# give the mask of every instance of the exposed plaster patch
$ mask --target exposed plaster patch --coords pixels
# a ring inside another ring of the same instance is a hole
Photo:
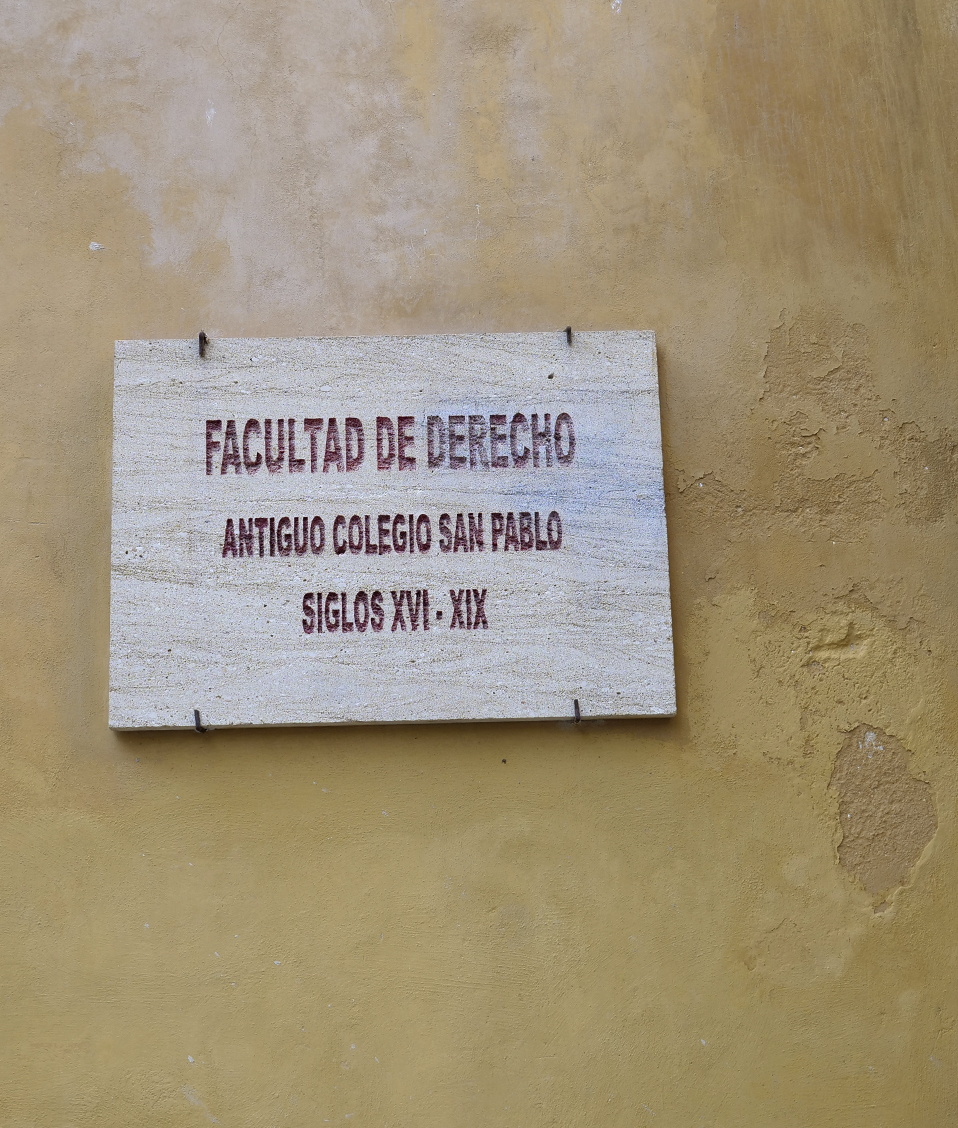
[[[846,616],[833,615],[816,625],[805,664],[812,665],[863,657],[868,653],[872,637],[872,630],[854,619]]]
[[[785,313],[769,335],[766,357],[764,400],[800,431],[819,430],[820,423],[808,428],[810,419],[820,419],[837,427],[847,427],[855,413],[874,402],[867,334],[863,325],[849,323],[833,310],[803,309],[794,317]]]
[[[887,896],[906,881],[912,868],[938,828],[931,786],[911,774],[908,768],[909,752],[895,737],[861,724],[848,735],[836,760],[829,785],[839,795],[839,815],[842,837],[838,850],[840,863],[859,881],[870,894]],[[875,911],[885,907],[884,899]]]
[[[881,441],[897,458],[895,484],[904,515],[911,524],[927,521],[937,521],[953,511],[958,493],[958,442],[953,433],[946,431],[929,434],[911,420],[898,424],[892,412],[884,412],[881,420],[882,432]]]

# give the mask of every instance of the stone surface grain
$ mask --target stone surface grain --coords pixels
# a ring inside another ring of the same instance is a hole
[[[216,340],[203,349],[188,341],[117,342],[114,386],[110,722],[115,729],[194,727],[196,709],[206,726],[558,718],[671,715],[675,702],[655,343],[651,333],[526,334],[277,340]]]

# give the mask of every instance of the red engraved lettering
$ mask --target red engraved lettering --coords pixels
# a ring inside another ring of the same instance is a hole
[[[364,430],[361,420],[355,417],[346,417],[344,427],[345,453],[345,467],[347,472],[355,471],[363,462],[365,453]]]
[[[327,632],[335,632],[339,630],[340,622],[340,612],[338,596],[336,592],[327,592],[325,599],[325,624]]]
[[[569,465],[573,462],[576,446],[576,438],[572,418],[568,413],[564,412],[557,416],[554,431],[555,452],[558,463],[562,465]],[[559,431],[564,431],[564,440]],[[563,450],[563,440],[565,444],[565,450]]]
[[[305,468],[305,459],[296,457],[295,438],[295,419],[290,417],[287,421],[288,425],[288,466],[290,472],[303,472]]]
[[[528,550],[533,548],[534,544],[534,538],[531,512],[526,512],[519,513],[519,530],[520,546],[522,550]]]
[[[370,617],[369,599],[366,591],[359,591],[354,598],[353,611],[355,626],[359,633],[364,633],[369,625]]]
[[[272,473],[278,473],[282,468],[285,458],[286,431],[282,420],[277,420],[277,440],[275,457],[272,451],[272,439],[273,423],[271,419],[266,419],[264,423],[265,431],[264,441],[265,459],[268,471]]]
[[[468,516],[469,524],[469,551],[483,551],[484,546],[483,515],[481,512],[477,515],[470,512]]]
[[[407,545],[407,535],[405,527],[406,519],[401,513],[394,516],[392,524],[392,540],[393,550],[397,553],[405,552]]]
[[[207,420],[206,421],[206,474],[210,476],[213,472],[213,462],[214,456],[221,447],[220,441],[214,437],[216,433],[222,430],[222,420]]]
[[[414,417],[400,415],[397,419],[397,466],[399,470],[414,470],[416,463],[415,457],[407,454],[408,449],[414,445],[415,439],[412,429],[414,422]]]
[[[310,469],[312,473],[316,473],[319,465],[318,456],[318,439],[323,427],[323,418],[309,417],[304,419],[303,423],[304,429],[309,435],[310,439]]]
[[[485,612],[485,602],[487,594],[487,589],[482,589],[481,593],[476,589],[472,589],[474,611],[473,618],[473,629],[488,629],[488,623]]]
[[[436,468],[444,463],[447,455],[447,429],[442,417],[431,415],[427,417],[427,462],[430,469]]]
[[[253,543],[254,525],[253,520],[251,517],[247,522],[239,518],[239,529],[238,533],[239,551],[239,556],[253,556]]]
[[[334,465],[339,472],[345,471],[345,465],[338,426],[336,418],[332,417],[327,421],[326,439],[323,463],[323,473],[328,472],[329,468]]]
[[[458,626],[461,629],[467,629],[463,615],[463,602],[465,593],[464,589],[454,590],[450,589],[449,593],[452,603],[452,614],[450,624],[450,629],[454,629]]]
[[[469,461],[470,469],[488,469],[490,464],[488,452],[486,446],[487,429],[486,418],[481,415],[470,414],[468,428],[469,442]]]
[[[346,592],[340,592],[341,604],[341,631],[344,633],[352,632],[354,629],[354,624],[347,616],[347,596]]]
[[[545,454],[545,464],[548,468],[553,464],[553,435],[551,425],[551,417],[549,413],[545,413],[543,417],[543,428],[539,429],[537,413],[532,415],[532,442],[533,464],[537,469],[540,465],[540,452],[544,450]]]
[[[391,419],[387,417],[377,417],[376,426],[377,470],[382,471],[391,469],[396,454],[395,429]]]
[[[323,520],[320,516],[314,516],[310,522],[310,529],[309,536],[311,553],[315,555],[321,554],[323,550],[325,542],[325,528]]]
[[[270,518],[270,528],[271,546],[270,555],[274,555],[278,552],[279,556],[287,556],[291,554],[293,540],[291,531],[292,523],[288,517],[280,517],[277,523],[275,518]]]
[[[291,555],[293,546],[292,527],[292,523],[288,515],[280,518],[277,524],[276,536],[277,542],[277,548],[279,556],[287,556]]]
[[[363,525],[362,518],[355,514],[350,517],[348,529],[348,546],[352,554],[361,554],[363,546]]]
[[[509,464],[509,459],[505,449],[508,441],[508,436],[505,429],[507,421],[505,414],[494,414],[489,417],[490,464],[493,469],[506,468]]]
[[[238,475],[241,471],[241,462],[236,424],[235,420],[228,420],[224,436],[223,455],[220,474],[225,474],[231,466]]]
[[[303,595],[302,606],[303,615],[302,624],[304,633],[309,634],[313,633],[315,629],[315,619],[314,592],[308,592]]]
[[[309,544],[308,530],[309,526],[309,519],[305,517],[300,518],[296,517],[293,521],[293,536],[294,550],[297,555],[304,555],[307,551]]]
[[[518,450],[519,432],[523,427],[528,432],[530,427],[524,414],[516,413],[511,421],[510,434],[510,451],[514,468],[525,468],[529,462],[530,452],[528,445],[524,443],[522,450]]]
[[[505,525],[505,520],[504,515],[500,512],[493,512],[491,515],[491,534],[492,542],[491,547],[493,552],[498,551],[498,542],[503,532]]]
[[[394,613],[391,629],[392,633],[399,629],[406,632],[407,628],[405,619],[403,615],[403,606],[407,592],[403,591],[399,592],[392,591],[391,596],[393,601]]]
[[[222,548],[222,557],[229,555],[237,557],[237,545],[233,518],[228,518],[226,524],[223,547]]]
[[[538,551],[544,550],[548,548],[548,542],[541,536],[540,521],[540,515],[537,510],[534,515],[535,545],[535,549]]]
[[[256,452],[255,458],[251,457],[250,446],[251,439],[254,433],[259,437],[262,431],[259,421],[255,419],[248,419],[244,427],[242,446],[243,452],[243,464],[248,475],[257,472],[263,461],[263,456],[262,452]]]
[[[372,534],[370,526],[370,515],[364,515],[364,530],[365,554],[374,555],[378,553],[378,548],[376,540]]]
[[[384,618],[383,597],[382,592],[377,590],[373,592],[370,600],[371,606],[371,619],[370,624],[374,633],[378,633],[382,631],[384,624]]]
[[[455,536],[453,548],[453,552],[464,551],[468,551],[468,544],[464,514],[458,512],[456,520]]]
[[[511,546],[515,552],[520,550],[520,544],[515,516],[511,511],[507,514],[504,544],[504,551],[508,551]]]
[[[265,553],[265,532],[268,527],[270,522],[269,518],[263,517],[257,517],[254,522],[258,533],[258,538],[259,556],[263,557]]]
[[[465,428],[465,415],[450,415],[448,419],[449,467],[454,468],[465,467],[467,460],[467,455],[458,453],[460,447],[465,447],[467,439]],[[456,428],[462,428],[461,432]]]

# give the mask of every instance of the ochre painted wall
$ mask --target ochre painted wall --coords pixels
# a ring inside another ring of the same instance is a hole
[[[956,409],[956,197],[958,6],[953,0],[604,0],[505,2],[32,0],[0,11],[2,254],[0,885],[0,1122],[6,1126],[252,1125],[515,1126],[944,1128],[956,1123]],[[112,347],[115,338],[557,329],[651,328],[658,333],[679,699],[675,721],[113,735],[106,728]]]

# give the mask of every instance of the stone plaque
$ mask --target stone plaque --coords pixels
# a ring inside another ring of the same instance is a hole
[[[196,341],[117,341],[115,359],[110,692],[109,721],[117,729],[193,727],[198,717],[204,726],[630,717],[674,714],[675,700],[655,341],[652,332],[560,333],[317,339],[212,340],[201,358]]]

